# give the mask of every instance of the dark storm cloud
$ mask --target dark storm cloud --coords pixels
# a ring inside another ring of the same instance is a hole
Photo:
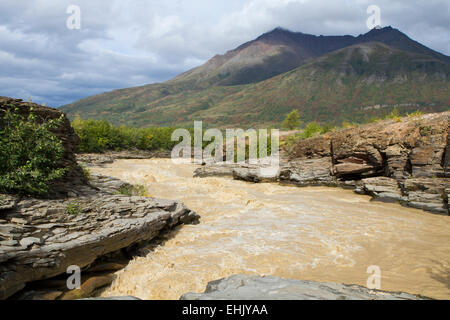
[[[167,80],[179,73],[201,64],[217,53],[223,53],[278,26],[307,33],[328,35],[345,34],[357,35],[368,31],[366,24],[368,5],[378,5],[381,10],[381,24],[394,26],[416,40],[444,54],[450,54],[449,22],[450,6],[447,0],[380,1],[352,0],[335,1],[329,0],[235,0],[221,1],[199,0],[173,0],[169,1],[137,0],[90,1],[86,0],[1,0],[0,8],[0,95],[28,98],[54,106],[59,106],[88,96],[118,88],[141,85]],[[81,7],[81,30],[69,30],[66,26],[67,15],[66,10],[71,3]]]

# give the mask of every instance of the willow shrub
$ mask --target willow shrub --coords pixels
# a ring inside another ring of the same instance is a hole
[[[156,150],[171,150],[178,142],[171,141],[171,137],[175,128],[134,128],[122,126],[118,127],[112,125],[108,122],[104,120],[84,120],[77,118],[71,123],[80,138],[81,142],[78,148],[78,152],[103,152],[109,150],[117,151],[131,149],[135,149],[151,151]]]
[[[61,140],[51,131],[61,126],[62,118],[49,120],[41,124],[31,110],[27,117],[21,115],[17,113],[18,109],[14,109],[14,112],[7,110],[3,115],[0,120],[2,124],[0,128],[0,192],[5,193],[11,193],[23,195],[44,196],[49,192],[51,182],[62,177],[65,172],[61,162],[64,151]]]
[[[165,127],[139,128],[127,127],[123,126],[119,127],[111,125],[108,121],[102,120],[84,120],[77,117],[71,124],[80,138],[81,142],[78,148],[78,152],[94,152],[117,151],[135,149],[147,151],[163,150],[168,151],[172,150],[180,141],[171,141],[172,134],[176,128]],[[194,128],[187,128],[191,136],[191,144],[194,145]],[[271,140],[269,135],[267,143],[268,155],[271,155]],[[202,147],[204,148],[212,142],[207,141],[202,141]],[[248,146],[246,149],[246,159],[248,159]],[[223,138],[227,135],[223,132]],[[258,151],[259,149],[259,141],[258,143]]]

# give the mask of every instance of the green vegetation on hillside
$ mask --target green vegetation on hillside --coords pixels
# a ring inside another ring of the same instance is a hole
[[[121,126],[119,127],[112,125],[107,120],[85,120],[78,118],[71,123],[75,131],[81,140],[77,151],[89,153],[102,153],[106,151],[113,151],[130,150],[134,149],[146,151],[154,151],[158,150],[171,151],[180,141],[171,141],[172,135],[176,128],[157,127],[153,128],[137,128]],[[267,154],[271,155],[271,139],[270,132],[268,132],[267,143]],[[191,146],[194,146],[194,128],[187,128],[191,138]],[[202,141],[202,149],[216,141]],[[223,143],[225,145],[226,132],[222,131]],[[249,148],[247,145],[246,150],[246,157],[248,160]],[[259,155],[260,142],[258,139],[257,148]],[[90,173],[85,172],[87,179]],[[201,136],[205,135],[204,129]]]
[[[448,110],[450,106],[450,65],[426,55],[401,51],[379,43],[365,43],[336,51],[314,60],[293,70],[254,84],[230,86],[215,86],[200,88],[188,83],[181,84],[172,82],[116,91],[85,99],[61,108],[73,119],[78,112],[83,118],[106,119],[116,125],[124,125],[136,127],[165,126],[191,127],[194,120],[203,120],[205,127],[228,128],[232,127],[251,128],[279,126],[287,113],[297,109],[306,123],[311,121],[340,125],[343,121],[360,123],[368,121],[372,118],[386,116],[396,107],[399,112],[404,113],[419,109],[423,112],[440,112]]]
[[[112,150],[117,151],[129,149],[135,149],[151,151],[156,150],[171,150],[178,142],[171,141],[171,136],[175,128],[144,128],[140,129],[124,126],[118,127],[111,125],[107,120],[84,120],[77,118],[71,123],[80,138],[81,142],[78,148],[78,152],[103,152],[107,150]]]
[[[12,193],[24,195],[44,196],[48,194],[51,182],[62,177],[65,171],[61,163],[64,151],[61,140],[51,131],[60,126],[62,119],[50,120],[40,124],[36,117],[31,110],[27,118],[17,113],[18,110],[8,110],[2,116],[0,120],[2,124],[0,131],[0,193]]]

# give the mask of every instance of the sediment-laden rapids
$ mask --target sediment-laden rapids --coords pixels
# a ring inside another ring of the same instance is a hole
[[[338,188],[302,188],[272,184],[253,184],[226,178],[192,178],[196,165],[184,164],[175,164],[169,159],[119,160],[102,168],[92,168],[93,172],[116,177],[131,183],[147,185],[150,195],[155,197],[180,200],[202,216],[200,224],[184,226],[178,230],[162,245],[150,251],[146,257],[134,258],[125,269],[118,272],[118,278],[102,296],[132,295],[144,299],[177,299],[185,292],[202,292],[209,281],[240,273],[272,275],[286,278],[352,284],[366,285],[368,277],[367,268],[374,265],[381,269],[381,290],[400,291],[441,299],[450,299],[450,217],[436,215],[394,204],[369,201],[371,197],[358,195],[351,191]]]

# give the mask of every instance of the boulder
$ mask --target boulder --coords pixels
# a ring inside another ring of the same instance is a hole
[[[336,179],[332,174],[332,161],[331,157],[322,157],[324,158],[310,159],[298,159],[290,161],[289,163],[281,168],[280,179],[281,182],[293,183],[299,186],[313,186],[318,185],[335,186],[337,183]]]
[[[284,279],[272,276],[233,275],[227,278],[209,282],[204,293],[187,293],[181,296],[179,300],[422,300],[425,298],[406,293],[387,292],[378,290],[373,290],[357,285],[350,285],[298,280]]]
[[[404,201],[407,199],[402,195],[402,191],[396,179],[385,177],[376,177],[372,178],[362,179],[356,188],[356,192],[359,193],[368,194],[380,200],[387,201]]]

